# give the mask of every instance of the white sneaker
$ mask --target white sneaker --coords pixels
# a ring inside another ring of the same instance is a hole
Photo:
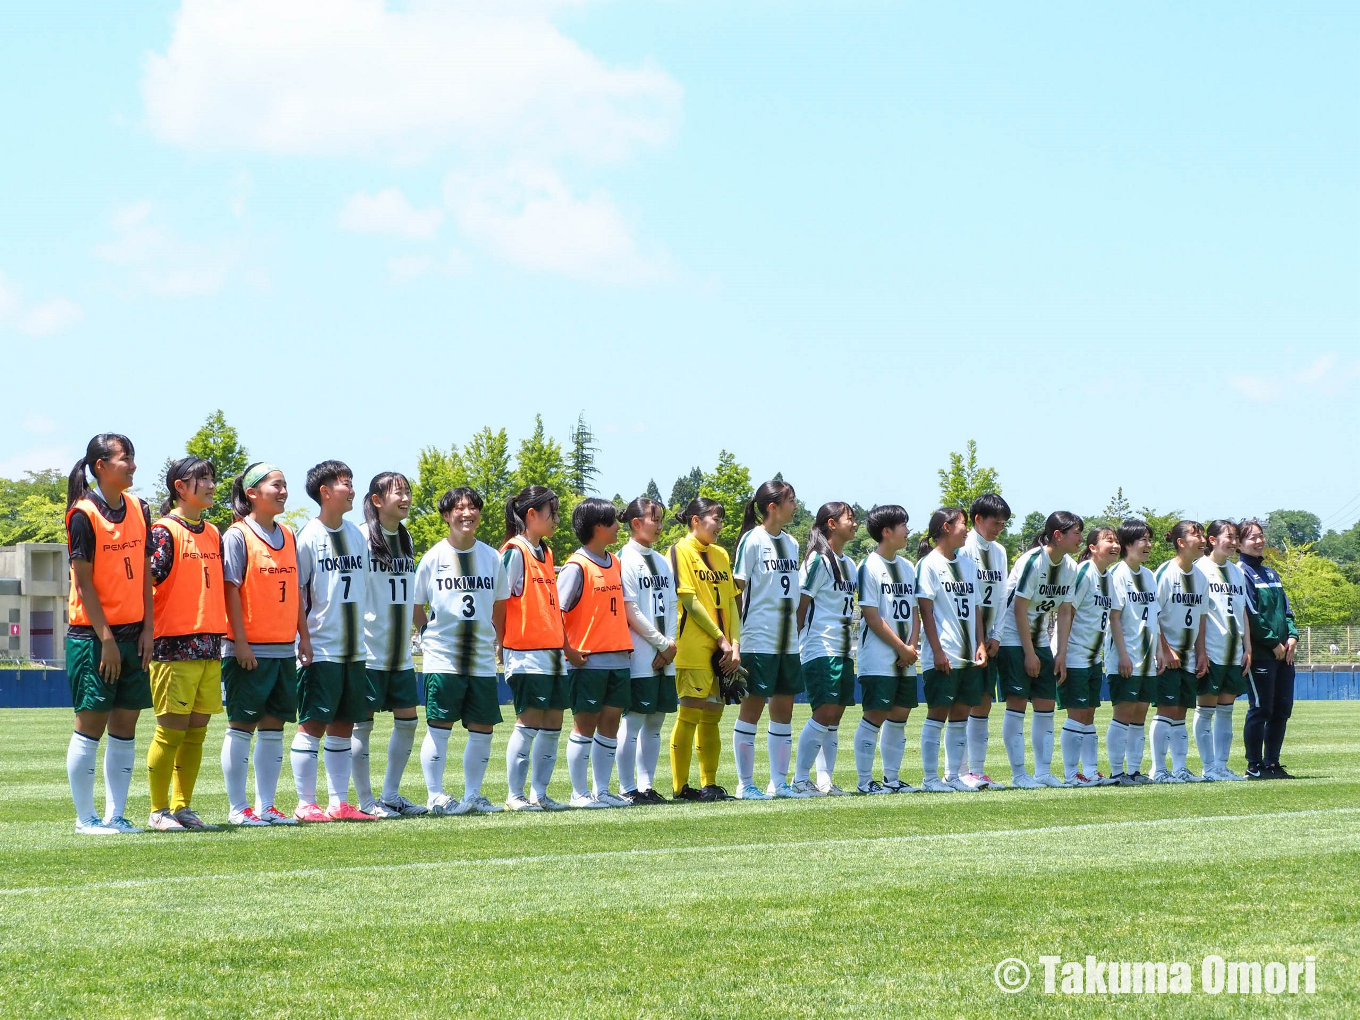
[[[809,779],[797,781],[791,785],[795,796],[804,798],[825,796],[826,794],[821,790]]]
[[[951,793],[956,792],[954,788],[938,777],[927,777],[923,783],[922,788],[924,792],[931,793]]]
[[[875,780],[871,780],[866,783],[861,783],[857,785],[857,793],[865,795],[891,795],[894,791]]]
[[[450,816],[463,813],[455,810],[461,802],[446,793],[441,792],[433,795],[429,798],[427,810],[429,814],[436,816]]]
[[[401,811],[392,808],[380,801],[374,800],[359,805],[359,810],[381,819],[389,819],[401,817]]]
[[[535,791],[531,790],[529,796],[529,801],[531,805],[535,805],[546,811],[560,811],[567,810],[568,805],[557,801],[545,794],[541,796]]]
[[[574,809],[603,809],[610,806],[590,793],[583,794],[573,794],[569,802],[570,807]]]
[[[255,811],[256,816],[270,825],[291,826],[297,826],[301,824],[299,820],[280,811],[273,804],[261,811]]]
[[[1205,781],[1204,778],[1195,775],[1186,768],[1183,767],[1174,773],[1175,778],[1181,782],[1186,783],[1196,783]]]
[[[1219,766],[1217,772],[1220,781],[1245,781],[1246,777],[1237,773],[1226,766]]]
[[[788,782],[783,782],[778,785],[771,784],[767,788],[767,796],[777,799],[799,799],[808,795],[798,793]]]
[[[962,776],[957,776],[951,779],[946,779],[945,783],[957,792],[980,792],[980,788],[976,786],[968,784]]]
[[[136,826],[123,816],[119,815],[110,817],[103,819],[103,824],[115,828],[119,833],[126,834],[133,834],[142,833],[146,830]]]
[[[737,792],[738,799],[763,801],[773,799],[777,794],[768,794],[761,791],[758,787],[753,784],[748,784],[747,786],[740,788]]]
[[[849,796],[850,794],[828,779],[826,783],[818,782],[817,787],[821,793],[827,796]]]
[[[544,807],[518,794],[512,794],[506,798],[505,808],[510,811],[542,811]]]
[[[1185,781],[1177,777],[1170,772],[1164,769],[1158,769],[1154,774],[1151,782],[1159,784],[1179,784]]]
[[[394,798],[378,797],[377,803],[397,813],[403,817],[410,817],[419,816],[427,813],[427,808],[413,802],[398,793]]]
[[[119,834],[119,830],[113,826],[107,825],[96,815],[92,815],[85,819],[78,819],[75,824],[75,833],[89,835],[108,835]]]
[[[1036,778],[1031,776],[1026,772],[1013,774],[1011,786],[1016,789],[1039,789],[1043,788],[1045,784],[1038,782]]]
[[[1108,777],[1097,770],[1089,777],[1093,780],[1094,785],[1105,786],[1118,785],[1116,781],[1113,777]]]
[[[1063,786],[1068,788],[1083,787],[1091,787],[1101,785],[1098,781],[1078,771],[1073,777],[1064,781]]]
[[[605,791],[595,794],[595,798],[606,806],[613,808],[629,807],[632,806],[632,802],[606,789]]]
[[[249,827],[268,827],[271,823],[259,817],[252,808],[248,807],[241,811],[233,811],[229,813],[228,823],[234,826]]]
[[[1044,773],[1036,773],[1033,778],[1039,784],[1044,787],[1059,788],[1064,785],[1062,780],[1060,780],[1049,771]]]
[[[1209,782],[1220,781],[1221,777],[1216,766],[1202,770],[1202,781]]]
[[[500,813],[503,809],[489,801],[485,796],[480,793],[465,797],[458,803],[465,806],[465,813],[485,814]]]

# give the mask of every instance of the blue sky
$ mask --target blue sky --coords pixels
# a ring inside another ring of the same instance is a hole
[[[574,2],[256,3],[35,4],[5,13],[0,42],[0,340],[6,351],[0,475],[71,463],[95,431],[126,431],[138,446],[142,482],[219,405],[255,456],[279,462],[296,481],[315,460],[340,456],[364,479],[382,468],[413,469],[420,446],[460,444],[485,423],[523,437],[537,412],[561,439],[582,409],[600,436],[601,490],[629,496],[733,450],[758,479],[781,469],[807,501],[901,502],[920,520],[938,501],[935,470],[973,437],[1015,510],[1099,509],[1118,485],[1132,501],[1203,517],[1301,507],[1344,527],[1360,516],[1360,472],[1354,455],[1360,358],[1360,17],[1352,5],[974,5]]]

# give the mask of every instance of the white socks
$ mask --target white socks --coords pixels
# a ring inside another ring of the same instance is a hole
[[[1017,777],[1026,773],[1025,764],[1024,727],[1025,712],[1006,709],[1003,719],[1002,737],[1013,777]]]
[[[794,777],[795,784],[809,779],[809,772],[829,732],[828,728],[819,723],[814,719],[809,719],[799,735]]]
[[[1217,711],[1217,705],[1211,706],[1197,706],[1193,720],[1194,736],[1197,750],[1201,758],[1202,771],[1212,771],[1217,765],[1213,727]]]
[[[324,737],[323,746],[325,753],[324,765],[329,789],[329,807],[336,807],[348,799],[352,766],[351,743],[350,738],[328,735]]]
[[[1107,729],[1107,749],[1112,775],[1131,774],[1132,770],[1127,769],[1124,761],[1129,735],[1129,725],[1112,719]]]
[[[466,744],[463,756],[464,788],[464,799],[481,794],[483,781],[488,767],[491,751],[492,733],[468,731]]]
[[[791,723],[778,723],[772,720],[767,723],[767,746],[770,769],[770,780],[776,786],[787,782],[792,752],[792,730]]]
[[[1232,741],[1232,723],[1234,704],[1230,702],[1226,704],[1220,704],[1216,707],[1213,725],[1213,735],[1215,759],[1217,766],[1225,769],[1230,756]]]
[[[250,759],[252,733],[228,725],[224,737],[220,760],[224,777],[230,812],[237,813],[245,810],[250,805],[247,799],[246,788]]]
[[[1081,746],[1084,735],[1084,726],[1069,718],[1065,722],[1060,734],[1060,743],[1066,781],[1072,781],[1080,771]]]
[[[653,789],[657,765],[662,743],[661,734],[666,714],[658,712],[646,716],[642,731],[638,734],[637,757],[637,772],[638,788],[645,790]]]
[[[509,793],[511,797],[523,797],[529,773],[535,739],[539,730],[517,723],[513,728],[507,744],[506,759]],[[446,736],[444,746],[446,750],[447,740]]]
[[[104,759],[104,775],[106,790],[106,819],[124,816],[135,760],[135,738],[118,738],[107,732]]]
[[[557,729],[540,729],[536,731],[533,747],[531,769],[531,788],[540,798],[547,796],[547,788],[551,780],[557,760],[561,728]]]
[[[383,800],[395,800],[400,793],[401,780],[412,752],[418,719],[394,719],[392,732],[389,738],[388,753],[382,793]]]
[[[322,740],[299,729],[292,740],[290,757],[296,792],[300,804],[315,804],[318,770],[318,759]]]
[[[370,741],[374,723],[370,720],[354,724],[350,743],[352,775],[357,798],[358,806],[362,809],[372,804],[373,800],[370,767]]]
[[[1051,775],[1054,728],[1054,711],[1043,712],[1034,710],[1031,725],[1031,743],[1035,761],[1035,776]]]
[[[757,730],[755,723],[748,723],[738,719],[733,726],[732,743],[737,776],[737,786],[738,792],[754,784],[754,771],[755,741]]]
[[[1081,747],[1082,772],[1089,778],[1095,778],[1098,774],[1098,735],[1094,724],[1081,724],[1084,730]]]
[[[900,781],[900,770],[906,747],[905,721],[885,720],[880,732],[880,751],[882,759],[884,781]]]
[[[945,779],[950,780],[957,779],[965,753],[967,724],[966,720],[948,721],[945,726],[944,741],[946,766]]]
[[[594,736],[594,745],[591,752],[592,791],[597,797],[601,794],[609,792],[617,751],[617,739],[607,737],[597,732]]]
[[[78,821],[83,822],[96,815],[94,804],[95,771],[99,741],[74,731],[68,747],[66,763],[70,787]]]
[[[870,722],[865,718],[861,718],[854,736],[854,755],[857,777],[857,782],[860,787],[866,786],[872,779],[874,759],[880,732],[880,727]]]
[[[970,715],[967,720],[966,732],[968,772],[977,775],[984,775],[989,731],[989,718],[985,716],[976,716]]]
[[[828,726],[820,748],[817,753],[816,762],[818,782],[819,786],[826,786],[831,783],[838,751],[838,726]]]
[[[567,760],[568,772],[573,795],[579,797],[589,796],[588,777],[593,738],[573,731],[569,737]],[[534,786],[538,790],[537,774]]]
[[[1146,739],[1146,728],[1142,722],[1128,725],[1128,739],[1126,752],[1127,774],[1132,775],[1141,771],[1141,763],[1143,758]]]
[[[640,713],[628,712],[622,717],[617,737],[616,758],[621,794],[637,790],[636,767],[637,742],[646,717]]]
[[[944,721],[927,718],[923,724],[920,740],[921,753],[925,780],[939,779],[938,767],[940,746],[945,725]]]
[[[1186,768],[1189,746],[1189,737],[1184,720],[1175,720],[1171,722],[1170,747],[1173,773]]]
[[[255,808],[257,816],[275,804],[278,783],[281,772],[284,753],[283,746],[283,730],[257,730],[254,755],[255,775]],[[249,754],[250,735],[246,733],[243,754]],[[244,758],[241,784],[242,804],[244,807]]]
[[[420,760],[428,796],[432,800],[435,795],[445,793],[444,780],[451,729],[429,725],[422,744]],[[519,790],[522,796],[523,786],[522,776]],[[516,733],[521,728],[516,727]]]
[[[1166,770],[1166,757],[1170,745],[1172,720],[1157,714],[1153,720],[1151,727],[1152,765],[1154,775]]]

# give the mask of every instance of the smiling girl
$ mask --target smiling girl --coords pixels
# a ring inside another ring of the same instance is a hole
[[[1195,563],[1195,571],[1202,576],[1208,599],[1206,614],[1206,650],[1209,660],[1209,673],[1200,679],[1194,725],[1196,742],[1205,766],[1205,777],[1213,780],[1238,781],[1246,778],[1226,767],[1231,748],[1233,707],[1236,698],[1246,693],[1251,672],[1251,652],[1248,634],[1246,580],[1241,567],[1228,558],[1238,550],[1238,527],[1229,520],[1214,520],[1207,528],[1206,535],[1210,548]]]
[[[1166,540],[1175,550],[1175,556],[1160,565],[1156,572],[1159,626],[1159,673],[1157,695],[1157,712],[1152,728],[1153,781],[1161,783],[1200,782],[1202,778],[1191,773],[1186,765],[1189,743],[1184,720],[1188,709],[1195,707],[1200,679],[1208,675],[1209,663],[1205,648],[1205,584],[1193,567],[1205,543],[1204,529],[1197,521],[1181,520],[1166,536]],[[1171,770],[1166,770],[1165,763],[1168,748],[1171,756]]]
[[[1147,784],[1151,780],[1140,771],[1146,738],[1145,722],[1150,703],[1156,699],[1159,632],[1155,577],[1145,565],[1152,547],[1151,529],[1144,521],[1127,518],[1115,531],[1123,559],[1110,570],[1111,609],[1104,659],[1113,713],[1106,740],[1113,782],[1123,786]]]

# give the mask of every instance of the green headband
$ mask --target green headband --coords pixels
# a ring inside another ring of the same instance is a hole
[[[245,488],[249,488],[256,487],[267,475],[280,469],[273,465],[268,463],[259,463],[251,468],[244,474],[243,481]]]

